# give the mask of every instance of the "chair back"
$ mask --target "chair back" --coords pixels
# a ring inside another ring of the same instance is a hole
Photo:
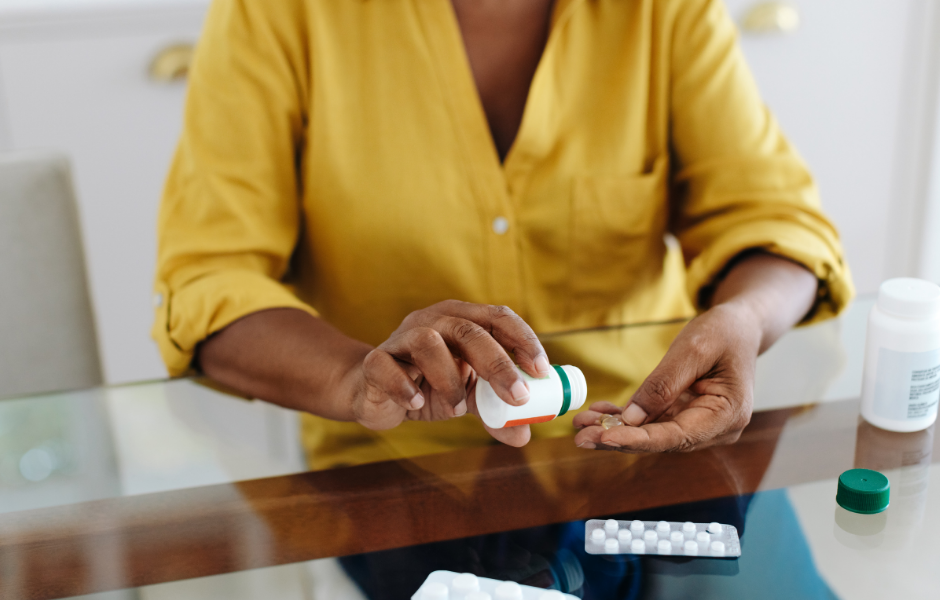
[[[101,385],[103,379],[88,285],[76,203],[67,159],[51,154],[0,154],[0,398]]]

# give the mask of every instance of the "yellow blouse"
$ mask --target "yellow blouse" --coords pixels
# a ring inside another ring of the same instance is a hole
[[[530,89],[520,131],[504,164],[500,163],[474,83],[450,0],[215,0],[190,76],[184,131],[165,190],[159,221],[159,254],[155,288],[167,300],[157,307],[153,333],[172,376],[188,372],[195,346],[213,332],[252,312],[274,307],[294,307],[321,316],[352,337],[377,345],[411,312],[448,298],[510,306],[540,333],[680,317],[693,314],[701,293],[737,253],[759,247],[802,263],[816,274],[821,286],[814,320],[835,315],[854,294],[837,233],[821,211],[813,179],[762,103],[736,41],[736,30],[719,0],[557,0],[550,35]],[[487,436],[473,416],[437,423],[408,423],[382,434],[305,415],[304,435],[314,467],[435,451],[486,442]],[[574,336],[549,358],[579,365],[587,374],[593,400],[603,389],[622,398],[652,369],[669,340],[664,334],[653,349],[626,348],[618,336]],[[534,436],[570,433],[570,416],[533,428]]]

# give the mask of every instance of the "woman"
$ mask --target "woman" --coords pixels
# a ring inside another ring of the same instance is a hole
[[[315,468],[480,443],[486,434],[472,412],[475,377],[484,377],[509,404],[527,402],[527,388],[512,363],[537,376],[550,366],[537,334],[683,317],[697,312],[656,367],[625,358],[616,342],[571,342],[565,359],[586,371],[591,391],[637,389],[626,409],[604,402],[577,416],[577,444],[637,451],[681,450],[734,440],[749,419],[755,358],[793,324],[834,316],[852,297],[851,285],[836,232],[820,210],[813,180],[762,104],[736,44],[734,25],[716,0],[215,0],[191,75],[185,127],[163,199],[156,291],[167,300],[158,307],[154,335],[173,376],[195,368],[247,394],[306,412],[304,438]],[[524,445],[531,434],[527,426],[488,432],[508,444]],[[595,425],[600,412],[622,412],[627,426],[605,431]],[[536,436],[571,432],[570,419],[533,427]],[[674,235],[682,255],[663,241],[666,233]]]

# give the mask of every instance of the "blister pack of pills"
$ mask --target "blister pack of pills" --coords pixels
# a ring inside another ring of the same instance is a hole
[[[427,579],[416,594],[412,596],[412,600],[579,600],[574,596],[557,591],[521,585],[517,583],[478,577],[469,573],[458,573],[447,571],[434,571]]]
[[[585,551],[590,554],[636,554],[667,555],[724,558],[740,557],[741,553],[740,541],[735,527],[716,523],[705,523],[653,521],[620,521],[612,520],[589,520],[586,524]]]

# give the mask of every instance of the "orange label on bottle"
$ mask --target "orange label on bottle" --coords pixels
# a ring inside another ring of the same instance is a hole
[[[556,415],[548,415],[546,416],[541,416],[524,419],[521,419],[508,421],[504,427],[513,427],[521,425],[530,424],[540,423],[550,421],[554,419]]]

